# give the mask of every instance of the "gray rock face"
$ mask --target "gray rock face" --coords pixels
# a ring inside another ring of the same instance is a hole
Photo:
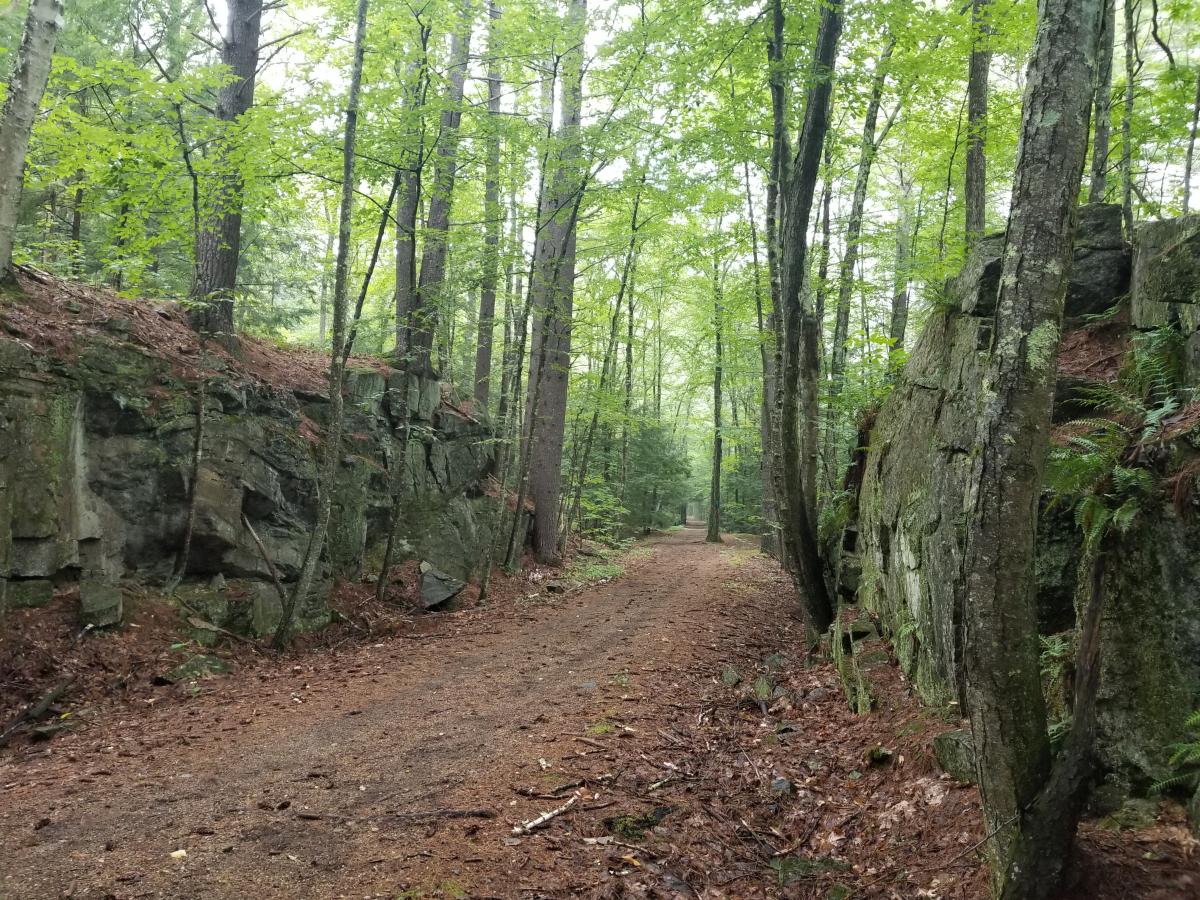
[[[1121,208],[1113,203],[1081,206],[1072,266],[1065,303],[1065,316],[1069,319],[1098,314],[1108,309],[1128,288],[1131,270],[1131,252],[1122,235]],[[980,241],[961,272],[953,281],[952,291],[963,314],[981,317],[994,314],[1001,271],[1004,233],[987,235]]]
[[[455,578],[435,568],[427,562],[422,562],[420,566],[420,595],[422,604],[425,609],[431,609],[439,606],[451,600],[463,591],[466,585],[463,581]]]
[[[858,507],[859,603],[878,615],[902,664],[925,701],[941,706],[962,699],[961,616],[968,480],[975,452],[977,414],[990,341],[990,319],[963,310],[981,310],[994,249],[986,240],[980,254],[954,283],[963,301],[934,311],[910,355],[905,370],[875,420]],[[1136,791],[1164,774],[1168,744],[1177,739],[1183,716],[1200,704],[1200,531],[1190,517],[1179,517],[1167,503],[1142,515],[1138,527],[1126,535],[1109,571],[1099,718],[1100,756],[1108,770],[1121,772]],[[1039,621],[1044,634],[1072,628],[1080,537],[1068,511],[1040,518],[1037,564]],[[1108,272],[1085,280],[1095,291],[1087,306],[1106,310],[1126,296],[1119,261],[1106,255],[1122,256],[1117,216],[1109,207],[1084,208],[1073,285],[1093,266]],[[1159,302],[1146,294],[1170,272],[1191,272],[1194,232],[1174,222],[1144,227],[1132,265],[1134,314]],[[1187,291],[1155,287],[1172,302],[1158,306],[1200,311],[1200,305],[1178,303]],[[1080,387],[1074,383],[1057,392],[1065,405]]]
[[[55,358],[0,335],[0,582],[7,583],[0,600],[6,606],[37,605],[50,599],[51,580],[81,580],[109,618],[118,613],[105,586],[125,576],[160,582],[170,575],[185,527],[191,478],[197,386],[123,334],[84,336],[69,358]],[[372,567],[381,548],[390,505],[390,471],[401,471],[407,493],[398,534],[402,545],[456,578],[472,576],[490,542],[499,504],[481,490],[494,462],[490,425],[452,407],[436,380],[373,369],[352,369],[347,376],[344,454],[336,483],[328,546],[317,577],[327,583],[334,574],[355,577]],[[198,506],[187,577],[203,583],[216,576],[264,584],[273,596],[267,565],[242,521],[247,517],[285,583],[296,578],[316,517],[316,462],[321,426],[329,417],[326,397],[275,389],[236,373],[213,357],[212,367],[226,374],[209,378],[205,398],[204,453],[195,489]],[[255,614],[235,617],[239,630],[261,633],[269,626],[271,599],[262,599]],[[412,412],[406,458],[399,458],[402,399]],[[305,619],[315,627],[323,618],[316,608]],[[208,620],[225,628],[226,619],[214,614]]]
[[[120,625],[123,615],[123,595],[119,587],[115,585],[91,579],[81,580],[79,587],[80,601],[80,619],[83,626],[91,626],[96,629]]]
[[[8,608],[39,608],[48,604],[53,596],[53,584],[49,579],[34,579],[6,580],[0,584],[0,594],[4,599],[4,605]]]
[[[1200,326],[1200,262],[1200,214],[1185,217],[1144,223],[1138,226],[1135,235],[1135,261],[1132,274],[1131,293],[1132,320],[1135,327],[1143,329],[1155,328],[1171,322],[1179,322],[1186,334],[1193,334]]]
[[[933,748],[935,756],[943,771],[959,782],[973,784],[977,781],[975,752],[971,733],[967,730],[958,729],[942,733],[933,739]]]

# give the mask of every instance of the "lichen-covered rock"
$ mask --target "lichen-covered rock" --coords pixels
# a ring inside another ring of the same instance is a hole
[[[973,784],[977,779],[974,745],[970,730],[956,729],[935,736],[932,743],[934,754],[943,771],[959,782]]]
[[[171,575],[187,523],[189,498],[194,489],[197,507],[186,578],[205,582],[217,574],[240,580],[243,598],[183,586],[179,595],[204,620],[236,632],[263,635],[279,617],[268,565],[245,523],[249,522],[284,583],[296,580],[317,516],[317,459],[329,401],[313,388],[271,386],[229,360],[204,351],[203,453],[194,486],[191,482],[199,387],[194,369],[183,370],[128,329],[74,329],[71,348],[36,349],[0,333],[0,578],[7,582],[4,605],[34,605],[49,599],[51,580],[82,580],[94,596],[112,597],[107,586],[124,577],[163,582]],[[379,366],[352,366],[347,374],[343,453],[334,487],[329,539],[317,578],[327,586],[333,576],[357,577],[373,565],[387,533],[394,471],[403,481],[399,543],[459,579],[474,574],[490,544],[499,503],[481,489],[494,463],[489,423],[455,407],[438,381]],[[317,627],[329,619],[324,600],[305,600],[299,613],[301,627]]]
[[[451,600],[459,594],[466,586],[464,582],[440,571],[427,562],[422,562],[420,566],[420,594],[422,605],[427,609],[431,609],[441,605]]]
[[[1192,334],[1200,325],[1200,214],[1185,217],[1148,222],[1138,225],[1135,234],[1135,253],[1130,294],[1133,326],[1142,329],[1156,328],[1174,321],[1180,321],[1185,334]]]
[[[80,582],[79,587],[81,625],[96,628],[104,628],[120,625],[123,615],[123,595],[121,589],[116,585],[93,579],[85,579]]]
[[[942,307],[932,312],[900,378],[878,414],[869,444],[855,527],[861,569],[858,602],[879,616],[901,663],[925,701],[942,707],[962,699],[962,646],[965,532],[970,501],[967,488],[977,452],[976,422],[990,341],[990,319],[974,313],[988,309],[981,296],[989,294],[997,247],[985,240]],[[1164,503],[1141,514],[1138,527],[1122,537],[1108,570],[1099,707],[1099,755],[1108,773],[1137,792],[1165,773],[1169,744],[1178,738],[1184,717],[1200,703],[1200,526]],[[1036,565],[1039,624],[1044,635],[1073,628],[1081,540],[1069,509],[1055,509],[1040,516]],[[1166,272],[1190,273],[1194,226],[1176,222],[1143,227],[1132,265],[1134,311],[1200,309],[1181,302],[1195,287],[1166,288]],[[1121,259],[1128,253],[1119,235],[1119,213],[1107,206],[1082,209],[1072,290],[1096,289],[1086,307],[1105,310],[1126,297]],[[1087,375],[1076,375],[1072,384],[1059,386],[1058,403],[1068,407],[1086,385]]]

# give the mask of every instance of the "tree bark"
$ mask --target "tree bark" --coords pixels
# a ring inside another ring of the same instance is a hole
[[[1054,897],[1062,864],[1077,822],[1063,810],[1051,813],[1052,821],[1039,820],[1032,806],[1049,781],[1051,760],[1040,674],[1033,563],[1036,520],[1048,440],[1064,296],[1071,263],[1076,204],[1085,160],[1103,0],[1040,0],[1037,36],[1028,69],[1017,161],[995,318],[992,351],[979,415],[970,484],[964,567],[966,581],[963,604],[965,697],[975,743],[980,789],[995,867],[996,893],[1008,899]]]
[[[801,291],[807,260],[807,233],[824,140],[829,124],[829,108],[837,44],[842,26],[842,5],[838,2],[822,5],[807,93],[804,121],[795,158],[781,178],[781,305],[784,335],[779,406],[780,436],[778,465],[782,473],[781,520],[786,551],[809,625],[817,632],[824,632],[832,621],[833,607],[817,542],[814,511],[806,501],[806,488],[799,436],[799,401],[802,377],[814,384],[817,373],[815,366],[816,331],[819,326],[810,309],[802,308]],[[782,44],[782,0],[775,0],[776,44]]]
[[[966,244],[968,251],[984,233],[986,226],[986,141],[988,106],[988,81],[991,62],[989,12],[990,0],[972,0],[971,11],[972,45],[969,62],[967,110],[966,166],[965,191],[965,230]]]
[[[723,347],[723,292],[719,257],[714,250],[712,265],[714,316],[713,427],[712,461],[706,541],[712,543],[721,543],[721,472],[723,453],[722,418]]]
[[[889,370],[894,373],[903,355],[909,309],[909,290],[912,244],[914,239],[910,208],[912,185],[900,171],[899,176],[901,194],[896,226],[895,261],[889,331]]]
[[[30,0],[23,35],[0,118],[0,281],[10,281],[12,277],[12,252],[18,215],[24,168],[32,127],[48,81],[53,53],[62,24],[63,8],[61,0]]]
[[[841,468],[837,462],[836,419],[833,408],[840,393],[845,370],[851,301],[855,284],[854,272],[858,261],[866,197],[873,163],[880,144],[890,127],[891,119],[877,140],[876,131],[886,78],[886,66],[895,46],[895,38],[889,41],[879,59],[872,82],[871,94],[865,114],[860,146],[860,155],[851,207],[845,234],[845,249],[839,266],[835,329],[830,354],[829,379],[829,415],[826,424],[823,455],[827,473],[834,474]]]
[[[1135,97],[1136,55],[1136,26],[1135,17],[1137,0],[1123,0],[1124,24],[1125,83],[1124,90],[1124,105],[1122,121],[1122,145],[1121,168],[1122,203],[1123,217],[1127,239],[1132,240],[1134,226],[1133,199],[1132,143],[1132,121]]]
[[[459,26],[452,38],[449,80],[436,143],[436,166],[424,232],[424,242],[417,288],[409,311],[408,348],[412,371],[425,375],[433,375],[432,351],[434,336],[440,318],[443,288],[446,274],[449,239],[448,230],[458,163],[459,131],[472,25],[472,6],[470,0],[464,0],[459,11]]]
[[[285,605],[272,641],[276,649],[282,649],[288,641],[297,604],[306,599],[326,541],[332,509],[332,495],[341,458],[341,441],[343,422],[344,347],[346,340],[351,231],[355,177],[355,161],[358,113],[367,23],[368,0],[358,0],[353,59],[347,101],[342,152],[343,158],[338,244],[335,269],[332,317],[332,339],[328,377],[329,404],[329,422],[324,438],[318,479],[317,520],[307,548],[296,584]]]
[[[196,234],[194,275],[190,295],[195,305],[190,314],[191,327],[202,333],[228,335],[234,332],[234,301],[240,257],[243,179],[226,145],[218,151],[220,156],[211,210]],[[221,41],[221,63],[230,70],[231,80],[218,93],[215,116],[224,125],[226,142],[231,139],[234,125],[253,106],[261,35],[262,0],[231,0],[228,7],[226,29]]]
[[[1107,0],[1103,13],[1104,19],[1099,48],[1098,67],[1093,116],[1093,138],[1090,182],[1087,203],[1104,203],[1107,187],[1108,160],[1111,128],[1112,84],[1112,70],[1115,35],[1115,0]]]
[[[410,321],[417,284],[417,221],[421,203],[423,174],[426,157],[424,116],[429,84],[428,46],[431,33],[430,27],[417,14],[419,53],[416,60],[410,65],[403,104],[410,121],[406,136],[407,147],[401,158],[402,172],[401,193],[396,216],[395,291],[395,335],[397,360],[402,366],[408,362]]]
[[[585,181],[581,168],[580,126],[582,107],[583,47],[586,34],[586,0],[570,0],[566,15],[567,50],[563,56],[563,83],[558,156],[543,233],[538,240],[533,290],[534,327],[529,376],[530,387],[526,420],[529,425],[529,491],[534,504],[534,551],[542,563],[558,563],[558,533],[562,456],[568,386],[578,213]]]
[[[1184,175],[1184,185],[1182,205],[1182,212],[1185,216],[1189,212],[1191,195],[1191,183],[1196,143],[1200,132],[1200,67],[1197,71],[1195,98],[1193,104],[1191,123],[1185,160]]]
[[[486,135],[485,187],[484,196],[485,233],[483,267],[481,278],[477,344],[474,379],[474,398],[479,409],[485,413],[489,407],[495,318],[495,305],[499,265],[498,250],[503,217],[499,191],[500,159],[501,84],[495,21],[501,16],[495,0],[489,0],[488,9],[489,22],[488,73],[488,131]]]

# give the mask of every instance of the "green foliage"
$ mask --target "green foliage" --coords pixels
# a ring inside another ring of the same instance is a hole
[[[1176,773],[1152,786],[1155,793],[1186,788],[1195,789],[1200,782],[1200,711],[1195,711],[1188,716],[1183,727],[1185,738],[1171,746],[1170,765],[1176,769]]]
[[[1066,439],[1050,451],[1045,484],[1052,503],[1067,503],[1073,507],[1075,522],[1083,534],[1086,550],[1095,550],[1109,529],[1128,532],[1158,484],[1155,473],[1144,461],[1143,449],[1158,440],[1166,418],[1180,408],[1184,398],[1180,336],[1174,329],[1164,328],[1137,336],[1115,383],[1089,387],[1082,400],[1100,415],[1067,423],[1061,430]]]

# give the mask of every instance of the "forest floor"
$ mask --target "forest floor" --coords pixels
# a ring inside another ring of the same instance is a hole
[[[953,725],[918,707],[894,664],[877,670],[877,710],[866,717],[849,712],[831,664],[806,660],[789,584],[748,538],[707,545],[699,528],[689,527],[647,540],[624,560],[625,574],[603,584],[428,617],[422,629],[377,641],[304,650],[198,684],[197,690],[136,697],[103,708],[87,725],[44,744],[21,744],[0,757],[0,898],[84,897],[255,898],[410,897],[983,897],[986,881],[977,793],[938,771],[929,751],[932,736]],[[1156,823],[1134,831],[1085,826],[1075,898],[1200,897],[1200,882],[1177,810],[1165,806]],[[532,834],[514,834],[514,827],[566,807]]]

